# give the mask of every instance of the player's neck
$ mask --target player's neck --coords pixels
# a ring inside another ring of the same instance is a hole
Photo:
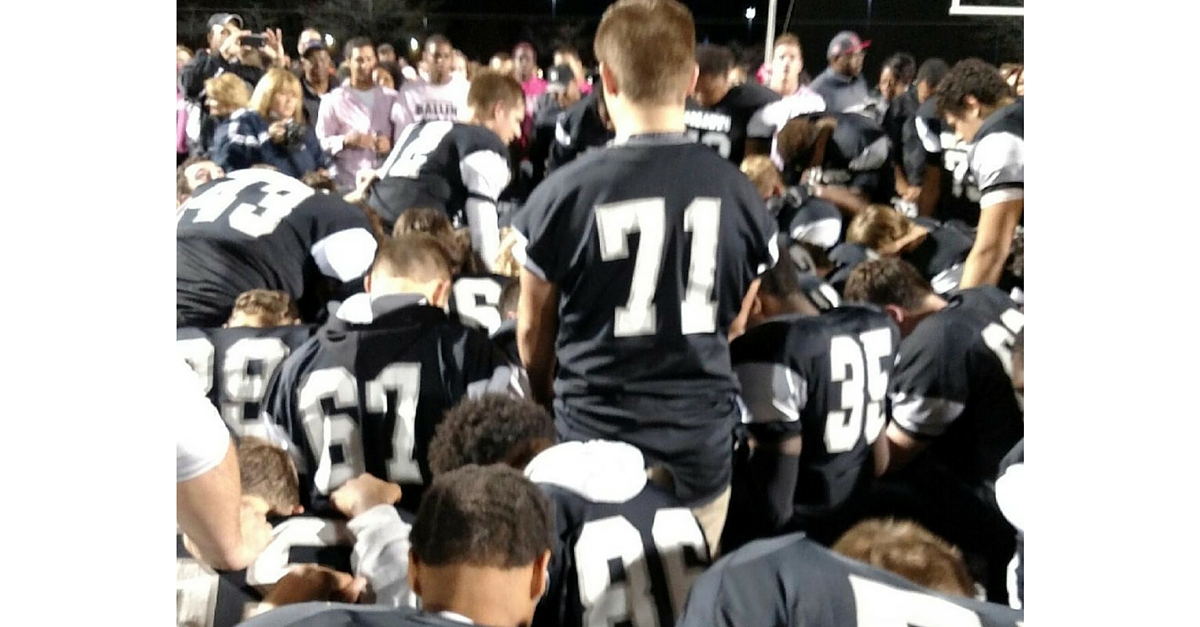
[[[362,83],[352,81],[351,84],[352,88],[363,91],[372,89],[375,86],[374,83],[368,80]]]
[[[627,103],[623,103],[619,114],[610,109],[616,129],[616,143],[620,143],[632,136],[656,133],[682,133],[687,129],[684,120],[684,107],[677,105],[639,105],[631,106]]]
[[[782,96],[787,96],[795,94],[799,88],[799,82],[798,77],[794,78],[789,76],[782,79],[777,85],[775,91]]]
[[[934,292],[929,292],[922,300],[917,308],[911,314],[914,319],[918,322],[943,310],[948,304],[946,300]]]
[[[504,569],[489,567],[463,566],[431,567],[426,566],[420,570],[423,574],[421,601],[423,611],[431,613],[450,612],[467,617],[478,624],[500,627],[516,627],[525,623],[527,610],[521,596],[528,593],[532,578],[531,568]]]

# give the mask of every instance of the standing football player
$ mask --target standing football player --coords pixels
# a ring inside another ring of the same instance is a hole
[[[967,144],[966,171],[969,181],[979,190],[979,220],[974,244],[964,266],[961,287],[967,288],[998,283],[1018,227],[1023,218],[1024,145],[1023,138],[1023,98],[1017,97],[996,68],[978,59],[967,59],[956,64],[941,84],[936,98],[939,113],[954,130],[957,137]]]
[[[730,366],[727,332],[754,280],[778,260],[777,230],[756,189],[734,164],[687,136],[683,106],[696,81],[695,26],[690,10],[676,0],[622,0],[607,8],[594,40],[605,99],[618,135],[611,147],[581,157],[546,179],[533,193],[514,226],[526,240],[517,255],[522,264],[518,344],[537,401],[554,408],[559,436],[566,440],[610,439],[638,446],[658,479],[673,486],[677,497],[697,511],[710,546],[715,548],[724,524],[731,472],[732,432],[738,418],[737,383]]]
[[[430,207],[445,210],[456,227],[470,228],[472,244],[491,269],[499,247],[497,201],[511,179],[507,145],[519,136],[525,113],[524,98],[520,85],[510,76],[488,71],[474,77],[468,93],[469,122],[438,120],[418,122],[405,129],[378,174],[368,200],[389,233],[402,212],[413,207]]]
[[[230,173],[225,177],[202,185],[177,212],[177,327],[219,327],[228,320],[237,297],[245,291],[257,288],[283,291],[297,302],[303,321],[315,321],[336,290],[361,291],[361,277],[370,265],[378,245],[366,214],[336,196],[318,193],[303,182],[275,171],[255,168]]]

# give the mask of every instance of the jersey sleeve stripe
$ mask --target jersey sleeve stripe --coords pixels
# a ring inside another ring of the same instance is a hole
[[[1023,199],[1024,196],[1022,183],[1010,183],[993,186],[983,193],[980,199],[980,207],[987,207],[1010,201]]]
[[[316,242],[311,249],[311,253],[318,267],[324,275],[346,282],[362,276],[369,268],[374,259],[377,244],[373,235],[363,228],[353,228],[334,233]]]
[[[797,423],[800,419],[800,413],[807,403],[807,381],[796,372],[780,364],[751,362],[738,365],[734,368],[742,387],[742,394],[747,412],[743,413],[742,420],[744,424],[784,423]]]
[[[944,433],[951,423],[963,412],[965,405],[951,400],[898,393],[893,400],[892,411],[893,419],[899,427],[916,436],[935,437]]]

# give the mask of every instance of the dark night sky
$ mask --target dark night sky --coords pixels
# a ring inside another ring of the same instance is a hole
[[[866,61],[866,75],[876,77],[879,65],[887,55],[902,50],[914,55],[918,62],[935,55],[952,62],[972,55],[993,63],[1023,60],[1023,18],[1003,18],[992,27],[975,18],[948,15],[950,0],[873,0],[869,21],[867,0],[796,0],[788,30],[801,37],[807,71],[814,75],[824,68],[824,48],[838,30],[851,29],[873,42]],[[551,18],[551,0],[513,0],[487,5],[474,0],[442,0],[429,17],[429,32],[442,31],[472,58],[485,63],[494,51],[511,49],[516,42],[529,39],[539,49],[541,65],[549,65],[553,46],[567,38],[584,53],[585,62],[590,62],[590,39],[608,0],[557,0],[557,20]],[[698,40],[738,46],[762,45],[765,37],[768,0],[684,1],[696,16]],[[286,37],[293,41],[308,16],[294,8],[306,2],[273,3],[269,0],[178,0],[181,39],[195,46],[203,35],[203,18],[215,10],[237,10],[238,5],[278,6],[276,25],[284,27]],[[790,0],[778,0],[776,30],[782,29]],[[755,6],[757,14],[750,31],[743,14],[748,6]],[[199,33],[185,32],[185,18],[190,16],[192,29],[199,22]],[[963,0],[993,4],[1011,3],[1023,0]],[[417,23],[412,34],[420,38],[427,34]],[[402,50],[406,36],[398,36],[392,43]],[[333,32],[340,41],[356,33]],[[746,56],[761,59],[761,53],[747,52]],[[310,0],[307,4],[320,5],[320,0]],[[565,28],[574,24],[574,33]]]

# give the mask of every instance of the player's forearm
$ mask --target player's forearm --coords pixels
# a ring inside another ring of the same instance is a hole
[[[518,349],[528,376],[530,389],[534,401],[549,407],[553,397],[554,340],[557,330],[557,323],[552,326],[545,324],[535,325],[525,321],[525,317],[518,317]]]
[[[195,557],[219,570],[239,570],[248,566],[251,559],[243,544],[240,519],[241,497],[240,474],[235,448],[231,441],[225,457],[220,464],[202,475],[177,484],[177,521],[182,531],[200,554]]]
[[[834,185],[818,186],[814,196],[828,201],[834,204],[845,214],[851,217],[865,209],[869,204],[866,198],[853,190],[844,186]]]
[[[479,253],[489,271],[494,271],[500,244],[497,209],[495,203],[475,198],[471,198],[466,201],[466,211],[473,248]]]
[[[965,262],[962,279],[959,284],[959,289],[966,289],[986,285],[996,285],[1002,273],[1004,263],[1008,255],[1011,242],[1005,238],[998,242],[992,241],[981,241],[977,238]]]

